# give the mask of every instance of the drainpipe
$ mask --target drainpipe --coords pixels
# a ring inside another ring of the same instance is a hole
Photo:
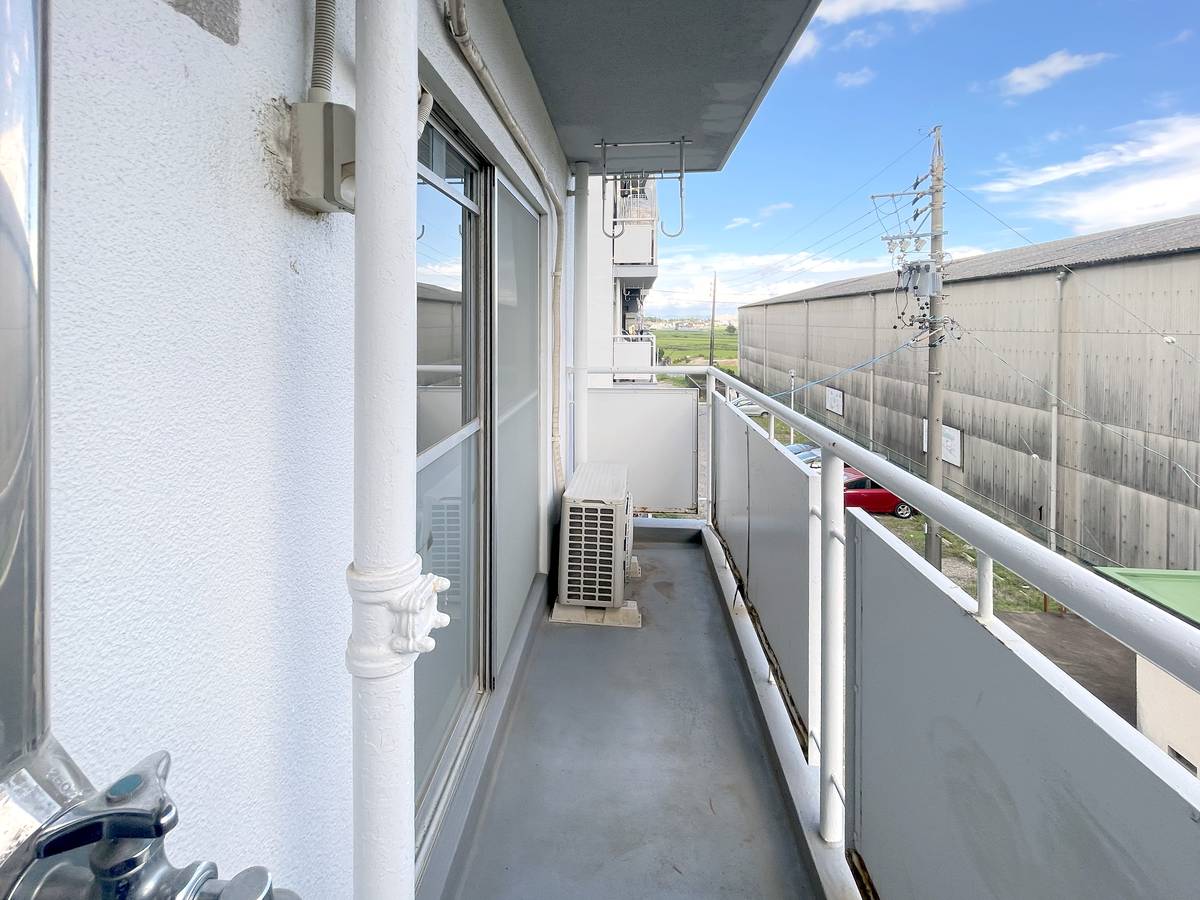
[[[587,461],[588,431],[588,399],[589,377],[587,373],[588,312],[588,226],[589,222],[588,193],[590,166],[588,162],[576,162],[574,177],[574,259],[573,310],[573,404],[574,466],[578,467]]]
[[[1061,379],[1060,374],[1063,351],[1064,285],[1070,270],[1059,269],[1056,278],[1056,342],[1054,360],[1051,370],[1050,443],[1049,475],[1047,520],[1048,524],[1047,544],[1052,551],[1057,549],[1058,462],[1059,450],[1059,399]]]
[[[417,60],[417,0],[356,0],[356,163],[354,367],[354,559],[346,574],[352,602],[352,629],[345,658],[353,680],[353,894],[356,900],[391,900],[415,896],[415,842],[414,663],[418,654],[434,649],[429,629],[447,624],[449,618],[436,610],[436,592],[449,586],[445,580],[421,572],[423,562],[415,552],[417,303],[415,261],[418,97]]]
[[[868,435],[869,449],[874,452],[874,427],[876,380],[877,365],[871,365],[869,371],[869,412]],[[872,304],[871,329],[871,358],[874,359],[878,355],[877,346],[877,295],[871,291],[870,296]]]
[[[561,320],[563,259],[565,253],[566,233],[563,201],[556,192],[550,178],[509,106],[469,32],[465,0],[446,0],[445,12],[450,33],[459,46],[464,59],[472,69],[495,111],[532,170],[553,212],[555,223],[555,245],[551,295],[552,359],[552,395],[551,436],[555,495],[561,494],[565,480],[562,452],[560,415],[561,397],[561,358],[562,336]]]

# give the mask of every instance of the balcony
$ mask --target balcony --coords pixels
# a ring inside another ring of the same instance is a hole
[[[858,896],[865,884],[882,897],[1191,897],[1200,876],[1200,781],[995,616],[990,587],[994,562],[1007,567],[1192,689],[1200,687],[1200,644],[1196,630],[721,372],[701,367],[656,370],[697,379],[704,389],[648,385],[592,389],[590,459],[626,462],[638,506],[694,514],[688,519],[639,518],[635,544],[643,575],[630,586],[645,615],[641,631],[537,623],[503,739],[460,858],[465,860],[450,896],[764,896]],[[863,510],[843,508],[842,467],[858,468],[976,547],[981,588],[969,596]],[[807,468],[723,397],[732,388],[822,446],[821,469]]]
[[[472,850],[452,896],[467,898],[592,897],[816,897],[783,787],[776,777],[767,732],[754,712],[753,689],[744,677],[736,639],[727,626],[720,589],[709,568],[697,522],[669,528],[642,519],[634,548],[643,574],[630,586],[645,619],[641,630],[542,623],[534,639],[507,735],[491,772],[490,795],[475,827]]]

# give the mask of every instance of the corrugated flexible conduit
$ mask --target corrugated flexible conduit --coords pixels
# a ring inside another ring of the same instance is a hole
[[[555,249],[551,296],[552,342],[552,400],[551,433],[555,494],[560,494],[564,487],[565,477],[561,449],[560,407],[561,403],[560,369],[561,365],[561,317],[563,265],[566,237],[564,205],[556,193],[546,171],[508,105],[468,30],[465,0],[446,0],[446,17],[450,32],[480,83],[493,107],[533,171],[543,192],[552,206],[556,222]]]
[[[332,79],[335,51],[336,23],[336,0],[315,0],[312,63],[309,89],[307,98],[309,102],[330,102],[332,98]]]

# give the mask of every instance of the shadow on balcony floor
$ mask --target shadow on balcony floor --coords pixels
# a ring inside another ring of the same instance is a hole
[[[645,619],[641,630],[542,623],[532,648],[524,684],[494,771],[492,786],[468,845],[470,850],[451,896],[473,900],[509,898],[798,898],[817,896],[793,823],[702,545],[696,542],[636,542],[643,577],[631,586]]]

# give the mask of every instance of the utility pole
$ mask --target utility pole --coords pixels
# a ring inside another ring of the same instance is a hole
[[[929,338],[927,402],[927,481],[940,491],[943,487],[942,426],[944,400],[943,387],[946,329],[943,308],[942,277],[944,242],[944,165],[941,129],[940,125],[933,127],[933,141],[930,188],[930,253],[933,267],[928,319]],[[940,571],[942,560],[940,537],[941,525],[928,518],[925,539],[925,559]]]
[[[714,366],[715,350],[715,312],[716,302],[717,274],[715,270],[713,274],[710,321],[710,342],[708,364],[710,367]]]

